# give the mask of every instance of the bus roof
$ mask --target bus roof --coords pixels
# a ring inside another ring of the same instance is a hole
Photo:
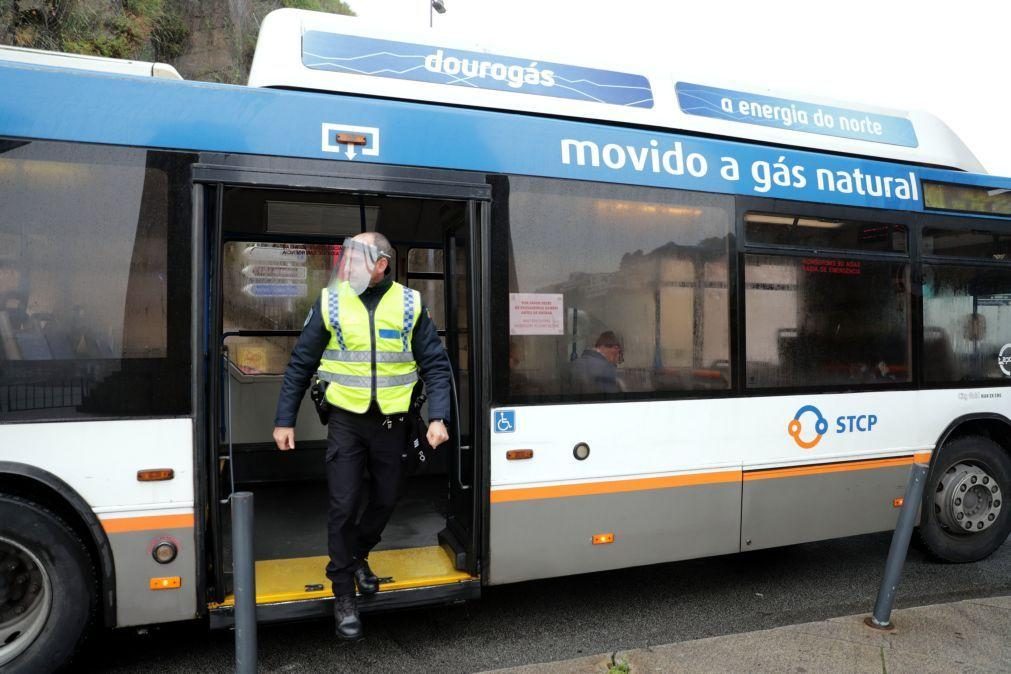
[[[664,65],[629,65],[574,63],[557,46],[541,45],[542,53],[480,45],[441,34],[414,32],[369,23],[353,17],[284,8],[270,13],[262,23],[248,85],[339,92],[647,126],[958,169],[981,174],[986,171],[965,144],[938,118],[923,111],[890,109],[741,84],[718,75],[672,71]]]

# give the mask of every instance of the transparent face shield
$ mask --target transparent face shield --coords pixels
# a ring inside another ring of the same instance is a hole
[[[346,238],[343,242],[337,263],[334,268],[329,287],[335,289],[345,282],[358,295],[362,294],[369,286],[381,258],[390,258],[381,252],[373,245],[351,238]]]

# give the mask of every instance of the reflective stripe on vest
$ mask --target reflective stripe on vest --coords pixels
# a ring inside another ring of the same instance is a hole
[[[417,311],[421,306],[419,293],[394,282],[380,300],[373,313],[371,325],[368,311],[359,297],[344,282],[335,289],[323,289],[321,299],[322,317],[331,337],[323,354],[317,376],[328,383],[326,398],[332,405],[357,413],[366,412],[374,398],[384,414],[394,414],[409,411],[412,390],[419,377],[411,346]]]
[[[346,375],[320,371],[317,373],[320,379],[328,382],[356,388],[371,388],[372,376]],[[384,387],[399,386],[407,384],[413,384],[418,381],[418,376],[416,372],[412,372],[404,375],[388,376],[377,376],[377,387]]]
[[[371,351],[353,351],[325,350],[322,359],[347,362],[371,362]],[[375,353],[377,362],[414,362],[413,353],[409,351],[405,352],[400,351],[396,352],[380,352]]]

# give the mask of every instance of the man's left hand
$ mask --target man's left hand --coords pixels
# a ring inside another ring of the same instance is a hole
[[[427,439],[429,444],[433,449],[448,440],[449,436],[446,427],[442,421],[435,420],[428,424]]]

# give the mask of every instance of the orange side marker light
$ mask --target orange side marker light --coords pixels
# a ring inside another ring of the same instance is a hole
[[[614,542],[614,536],[613,532],[607,532],[609,533],[604,533],[593,535],[592,540],[592,545],[597,545],[610,544]]]
[[[160,469],[146,469],[137,471],[137,480],[142,482],[159,481],[165,481],[174,479],[174,470],[170,468],[164,468]]]
[[[533,458],[534,453],[532,449],[516,449],[506,451],[506,458],[511,461],[516,460],[524,460]]]
[[[892,504],[894,508],[901,508],[904,503],[904,497],[899,497],[894,499],[893,498]]]
[[[177,576],[172,577],[150,578],[150,590],[160,590],[179,589],[181,586],[181,577]]]

